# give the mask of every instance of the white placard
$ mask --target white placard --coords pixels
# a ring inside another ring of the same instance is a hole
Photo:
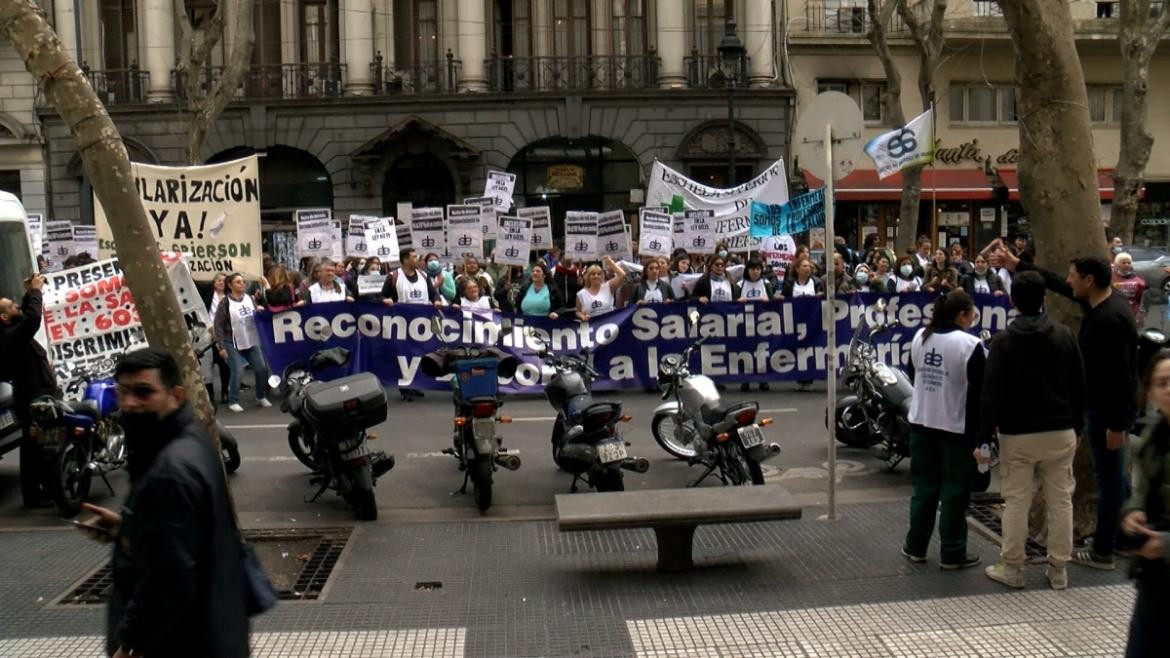
[[[411,202],[398,202],[396,205],[396,213],[397,221],[410,227],[411,215],[413,207]]]
[[[593,212],[570,211],[565,214],[565,253],[569,255],[577,262],[598,260],[597,245],[598,214]]]
[[[374,216],[355,215],[350,214],[349,218],[347,232],[345,239],[345,252],[347,256],[354,257],[370,257],[370,249],[366,237],[366,223],[376,219]]]
[[[368,257],[377,257],[383,264],[398,265],[400,250],[398,236],[393,217],[384,217],[368,220],[365,226],[365,240],[369,249]]]
[[[639,249],[639,256],[652,256],[669,257],[673,248],[673,237],[672,218],[670,214],[651,209],[643,208],[640,214]]]
[[[62,271],[64,261],[74,254],[73,229],[72,223],[68,220],[53,220],[46,223],[45,240],[47,247],[45,254],[47,262],[46,270],[50,272]]]
[[[444,226],[444,208],[412,208],[411,215],[411,233],[413,247],[423,256],[429,253],[435,253],[441,256],[446,254],[446,244]]]
[[[394,228],[397,235],[397,239],[399,247],[399,251],[408,247],[413,248],[413,243],[411,229],[408,223],[399,218],[398,222],[395,223]]]
[[[44,234],[45,230],[43,215],[40,213],[27,213],[27,228],[34,254],[39,255],[43,253]]]
[[[623,259],[632,259],[629,237],[626,228],[624,212],[620,210],[616,210],[603,213],[599,215],[597,232],[598,238],[598,248],[599,256],[608,256],[616,261]]]
[[[513,201],[513,196],[516,180],[516,174],[494,171],[489,171],[485,183],[485,188],[483,196],[495,198],[496,202],[496,208],[502,212],[506,212],[511,208]]]
[[[714,253],[716,240],[715,239],[714,212],[708,208],[701,210],[687,210],[684,214],[684,220],[682,241],[680,245],[687,249],[688,253],[697,254],[707,254]]]
[[[330,229],[331,248],[330,249],[330,257],[333,262],[342,262],[344,258],[344,242],[342,229],[340,221],[334,221]]]
[[[531,248],[538,251],[551,249],[553,245],[551,222],[551,209],[547,206],[519,208],[516,216],[531,220]]]
[[[483,197],[472,197],[464,199],[464,205],[478,205],[481,209],[481,218],[482,238],[485,243],[491,240],[495,240],[497,236],[497,215],[495,203],[495,198],[485,196]]]
[[[366,275],[359,275],[357,279],[358,295],[368,295],[379,294],[383,288],[384,283],[387,277],[386,275],[378,274],[370,274]]]
[[[79,255],[84,253],[96,260],[98,249],[97,227],[92,225],[76,225],[72,227],[73,233],[73,245],[74,253]]]
[[[498,237],[495,252],[495,262],[500,264],[522,266],[528,265],[531,251],[532,231],[532,219],[510,216],[502,216],[500,220]]]
[[[483,255],[483,233],[481,221],[481,210],[479,205],[447,205],[447,217],[449,252],[451,256],[460,259],[470,255],[480,259]]]
[[[297,258],[312,257],[316,258],[333,257],[333,222],[331,209],[325,208],[303,209],[295,211],[295,215],[297,227]]]

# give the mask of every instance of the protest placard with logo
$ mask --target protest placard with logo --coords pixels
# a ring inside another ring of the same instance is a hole
[[[714,253],[716,244],[716,235],[714,223],[714,212],[708,208],[703,210],[688,210],[684,212],[684,220],[682,240],[678,246],[684,247],[690,254],[707,254]]]
[[[495,261],[500,264],[522,266],[528,266],[531,252],[532,220],[526,218],[511,216],[501,216],[500,221],[499,234],[495,251]]]
[[[27,228],[33,253],[39,255],[43,253],[44,231],[45,229],[44,224],[43,215],[39,213],[27,213]]]
[[[444,208],[432,207],[430,208],[416,208],[411,210],[411,232],[413,246],[422,257],[429,253],[435,253],[441,256],[445,256],[447,252],[445,233]]]
[[[334,223],[331,209],[323,208],[314,209],[300,209],[294,212],[297,229],[297,258],[304,258],[311,257],[316,258],[333,257],[333,229]]]
[[[394,223],[394,229],[396,233],[400,251],[408,247],[413,248],[413,243],[410,224],[400,218]],[[396,254],[396,258],[399,256]]]
[[[639,256],[654,256],[669,257],[673,248],[673,236],[672,217],[667,213],[643,207],[640,212]]]
[[[252,155],[241,159],[209,165],[172,167],[137,163],[130,163],[135,186],[162,251],[176,251],[188,254],[191,272],[197,281],[211,281],[217,273],[240,272],[253,279],[262,275],[262,254],[258,156]],[[114,240],[106,212],[94,195],[94,218],[98,236],[100,254],[94,257],[108,258],[115,254]]]
[[[448,249],[451,256],[460,259],[470,255],[480,259],[483,255],[483,236],[480,205],[447,205]]]
[[[78,255],[85,254],[95,259],[98,252],[98,239],[96,226],[88,225],[75,225],[72,227],[73,233],[73,245],[74,253]]]
[[[593,212],[567,211],[565,221],[565,247],[564,252],[572,257],[576,262],[593,261],[599,258],[597,244],[598,214]]]
[[[608,256],[616,261],[623,259],[632,259],[629,237],[626,228],[624,212],[620,210],[616,210],[600,214],[598,220],[598,251],[599,257]]]
[[[68,220],[52,220],[45,223],[45,244],[47,249],[43,252],[46,258],[46,270],[52,272],[60,271],[63,267],[63,262],[75,253],[72,222]]]
[[[551,221],[551,209],[547,206],[519,208],[515,214],[519,217],[531,220],[531,248],[538,251],[551,249],[553,245]]]
[[[382,217],[368,220],[365,227],[366,241],[369,250],[368,257],[377,257],[383,264],[395,265],[399,264],[400,248],[398,238],[398,233],[395,226],[393,217]]]
[[[478,205],[480,208],[482,235],[482,239],[485,243],[490,240],[495,240],[497,236],[497,212],[494,197],[482,196],[484,197],[470,197],[464,199],[464,205]]]
[[[368,222],[377,218],[364,215],[350,214],[345,241],[345,253],[347,256],[364,258],[370,256],[370,251],[368,243],[366,239],[366,226]]]
[[[514,190],[516,181],[516,174],[496,171],[489,171],[485,183],[485,188],[483,196],[495,198],[496,209],[502,212],[506,212],[512,207]]]

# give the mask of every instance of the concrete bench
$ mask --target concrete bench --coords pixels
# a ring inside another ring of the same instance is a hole
[[[713,487],[556,495],[558,529],[562,532],[650,527],[654,530],[658,549],[658,571],[678,571],[693,568],[692,552],[694,533],[697,526],[703,524],[739,523],[802,518],[802,511],[788,490],[778,486],[725,486]]]

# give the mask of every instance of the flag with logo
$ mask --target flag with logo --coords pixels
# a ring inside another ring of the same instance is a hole
[[[934,145],[933,108],[920,115],[902,127],[875,137],[866,144],[864,149],[874,162],[880,180],[910,166],[931,163],[934,159]]]

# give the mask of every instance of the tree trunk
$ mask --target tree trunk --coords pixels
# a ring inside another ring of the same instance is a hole
[[[1083,71],[1075,44],[1069,5],[1066,0],[1000,0],[1014,46],[1018,96],[1020,197],[1034,232],[1037,264],[1061,272],[1072,257],[1088,255],[1106,257],[1107,253],[1100,216],[1099,192]],[[1081,445],[1075,470],[1074,523],[1078,536],[1095,523],[1095,488],[1090,459],[1087,468]],[[1046,306],[1049,314],[1075,328],[1080,320],[1076,306],[1052,294]]]
[[[220,0],[213,20],[213,28],[206,31],[203,41],[196,44],[190,24],[185,15],[176,15],[183,38],[183,52],[180,58],[180,68],[188,80],[186,99],[191,122],[188,130],[186,153],[188,164],[202,164],[202,149],[208,133],[238,90],[250,66],[255,37],[254,26],[254,0]],[[233,3],[235,12],[235,40],[222,73],[205,93],[198,93],[198,85],[194,84],[200,70],[204,69],[213,48],[223,37],[223,22],[230,13],[228,3]]]
[[[86,175],[106,212],[117,248],[116,252],[128,286],[132,292],[146,337],[151,346],[169,352],[178,362],[183,374],[183,384],[198,419],[208,427],[218,455],[219,447],[214,415],[175,292],[161,260],[155,237],[137,193],[128,155],[119,132],[78,66],[70,57],[34,0],[0,0],[0,27],[66,125],[70,127]]]
[[[917,239],[920,214],[922,165],[917,165],[901,170],[902,184],[898,231],[895,244],[895,258],[900,258],[913,248]]]

